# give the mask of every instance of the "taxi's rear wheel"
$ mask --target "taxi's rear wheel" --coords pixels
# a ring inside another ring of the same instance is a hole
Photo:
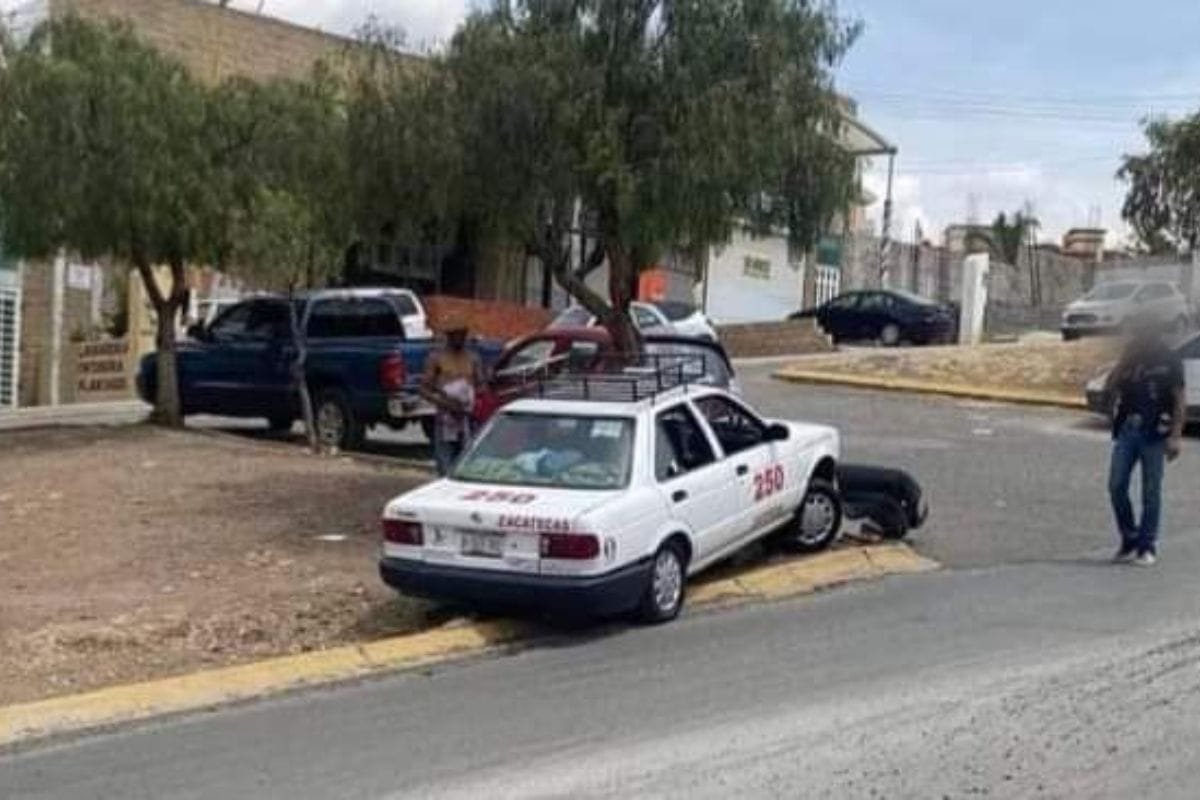
[[[639,609],[638,616],[646,624],[661,624],[675,619],[679,614],[683,606],[686,590],[686,558],[685,549],[682,544],[674,540],[670,540],[663,544],[654,557],[646,587]]]
[[[786,534],[786,542],[798,552],[807,553],[819,552],[828,549],[837,539],[843,519],[843,508],[841,498],[836,488],[831,482],[815,478],[811,483],[807,493]]]

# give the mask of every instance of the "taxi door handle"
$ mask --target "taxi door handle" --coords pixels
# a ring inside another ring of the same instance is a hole
[[[736,470],[737,476],[746,476],[749,472],[749,467],[746,465],[739,465]]]
[[[676,503],[681,503],[688,499],[688,494],[685,490],[680,490],[673,493],[672,497],[672,501]]]

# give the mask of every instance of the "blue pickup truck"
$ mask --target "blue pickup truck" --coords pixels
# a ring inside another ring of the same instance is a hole
[[[188,339],[178,345],[180,394],[184,415],[204,414],[266,419],[272,429],[286,432],[301,415],[301,404],[293,374],[298,351],[292,320],[305,329],[306,377],[312,399],[318,437],[324,444],[348,450],[360,447],[368,427],[380,424],[399,429],[418,421],[429,434],[433,409],[419,397],[418,388],[427,357],[438,345],[432,340],[409,340],[405,335],[402,296],[388,290],[325,290],[297,297],[255,297],[228,307],[207,326],[191,328]],[[157,386],[154,354],[141,360],[138,377],[138,392],[144,401],[153,402]],[[503,350],[500,343],[477,341],[470,344],[489,367]]]

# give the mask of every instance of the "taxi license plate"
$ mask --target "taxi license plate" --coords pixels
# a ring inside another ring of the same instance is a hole
[[[501,558],[503,554],[504,538],[503,534],[479,533],[471,533],[463,532],[462,537],[462,555],[491,558]]]

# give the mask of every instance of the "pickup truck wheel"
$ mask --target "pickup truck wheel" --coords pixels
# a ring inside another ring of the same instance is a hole
[[[680,544],[674,541],[668,541],[662,546],[654,557],[645,593],[639,607],[638,617],[646,624],[660,624],[676,619],[682,608],[686,591],[686,557]]]
[[[314,402],[314,416],[318,441],[325,447],[347,450],[357,449],[362,443],[364,436],[364,428],[356,418],[346,394],[339,389],[326,389],[318,392]]]
[[[814,478],[809,487],[807,493],[791,524],[785,540],[794,550],[803,553],[814,553],[828,549],[836,540],[840,531],[843,518],[843,509],[840,496],[835,486],[830,482]]]

